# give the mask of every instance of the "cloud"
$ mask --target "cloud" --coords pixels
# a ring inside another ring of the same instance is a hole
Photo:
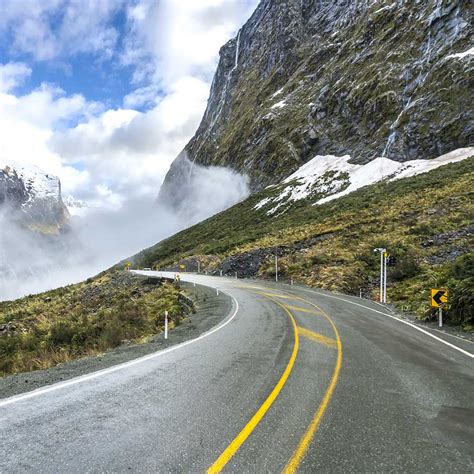
[[[10,37],[10,48],[13,53],[25,53],[31,55],[36,61],[44,61],[63,56],[80,53],[92,53],[102,57],[109,57],[113,54],[119,34],[117,30],[112,24],[113,17],[123,6],[124,2],[120,0],[101,0],[96,2],[77,0],[43,0],[39,1],[31,0],[20,1],[14,0],[2,0],[2,14],[0,18],[0,32]]]
[[[128,109],[108,110],[101,115],[64,132],[58,132],[52,135],[49,143],[52,150],[63,158],[65,163],[82,162],[98,184],[106,182],[113,191],[126,196],[148,195],[151,201],[157,195],[159,187],[172,161],[185,145],[198,125],[207,100],[208,84],[191,77],[184,77],[178,81],[166,96],[162,98],[153,109],[143,112]],[[81,198],[88,198],[83,193]]]
[[[219,49],[236,31],[258,3],[256,0],[242,1],[215,0],[187,1],[179,2],[172,0],[163,0],[159,2],[152,0],[140,0],[138,3],[128,8],[127,16],[130,27],[130,32],[126,39],[122,60],[125,64],[134,65],[136,69],[134,79],[138,83],[148,80],[152,82],[161,82],[164,86],[181,77],[190,75],[210,82],[217,62]]]
[[[67,96],[58,89],[44,85],[28,94],[17,97],[11,94],[0,93],[0,146],[0,158],[6,162],[10,161],[31,163],[48,172],[60,177],[66,193],[73,193],[90,184],[90,176],[87,170],[78,170],[71,166],[65,165],[59,155],[50,150],[48,143],[54,132],[53,128],[63,121],[88,117],[96,108],[96,104],[87,102],[82,96],[78,95]]]
[[[0,92],[8,92],[12,90],[23,83],[26,78],[31,75],[31,68],[25,64],[20,62],[10,62],[6,64],[0,64]]]

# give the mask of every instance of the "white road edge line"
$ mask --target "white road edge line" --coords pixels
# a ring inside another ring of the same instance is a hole
[[[181,348],[199,341],[209,336],[222,329],[234,319],[238,312],[239,308],[239,304],[235,297],[226,292],[219,290],[223,293],[231,297],[234,303],[235,309],[231,316],[227,317],[221,324],[207,332],[202,334],[198,337],[163,350],[158,351],[136,359],[88,374],[66,381],[57,383],[46,387],[37,389],[33,391],[18,395],[13,396],[0,401],[0,408],[17,402],[29,399],[51,392],[74,385],[112,373],[159,357]]]
[[[434,328],[432,328],[431,326],[430,331],[434,331],[449,337],[455,338],[462,341],[466,343],[474,344],[474,341],[469,340],[459,336],[451,334],[441,330]]]
[[[474,354],[471,353],[455,345],[448,342],[441,338],[436,336],[414,324],[389,314],[369,307],[346,299],[318,292],[310,289],[298,288],[300,290],[316,294],[325,297],[340,300],[350,304],[352,304],[388,317],[405,324],[410,326],[417,330],[442,343],[458,351],[471,358],[474,358]]]

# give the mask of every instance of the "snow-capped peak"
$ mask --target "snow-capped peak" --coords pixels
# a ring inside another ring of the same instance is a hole
[[[34,198],[45,199],[52,197],[58,200],[61,194],[61,187],[59,178],[51,174],[46,173],[38,167],[33,164],[8,160],[0,159],[0,171],[2,171],[8,175],[12,175],[16,174],[23,182],[26,189],[30,197],[30,200]]]

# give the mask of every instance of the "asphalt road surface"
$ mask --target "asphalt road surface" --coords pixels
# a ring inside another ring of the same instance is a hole
[[[128,363],[0,401],[0,472],[220,472],[402,472],[473,472],[474,440],[473,347],[452,337],[449,341],[395,318],[380,306],[367,301],[299,287],[197,275],[182,275],[182,280],[193,281],[224,291],[233,298],[233,309],[219,326],[193,340]]]

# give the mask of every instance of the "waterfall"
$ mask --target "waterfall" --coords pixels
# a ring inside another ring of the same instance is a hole
[[[239,30],[236,40],[235,53],[234,65],[227,75],[225,81],[219,104],[219,106],[214,119],[210,125],[210,129],[212,130],[215,124],[221,113],[224,106],[227,94],[228,86],[232,76],[238,65],[238,61],[240,50],[240,40],[241,30]]]

